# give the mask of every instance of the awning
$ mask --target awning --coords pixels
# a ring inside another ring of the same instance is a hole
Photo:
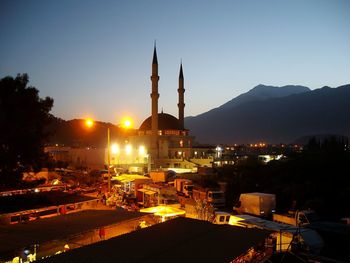
[[[139,192],[142,192],[148,195],[153,195],[157,193],[157,192],[151,190],[145,189],[138,189]]]
[[[170,217],[174,216],[183,215],[185,214],[185,211],[181,209],[175,208],[176,207],[169,206],[159,205],[161,206],[152,207],[141,209],[140,208],[140,212],[150,213],[154,213],[154,215],[166,217]]]
[[[128,182],[132,182],[136,180],[143,180],[150,181],[152,180],[148,177],[135,174],[123,174],[118,176],[114,176],[113,175],[112,180],[115,180],[124,183]]]

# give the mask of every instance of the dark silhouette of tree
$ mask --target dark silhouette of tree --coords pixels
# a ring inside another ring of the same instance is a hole
[[[14,183],[18,181],[22,170],[38,166],[44,157],[43,148],[44,142],[48,135],[44,128],[48,124],[50,117],[49,113],[53,105],[53,99],[49,97],[42,99],[38,96],[39,91],[35,87],[27,86],[29,81],[27,74],[19,74],[14,78],[10,76],[0,79],[0,186],[8,186],[11,182]]]
[[[290,155],[286,160],[278,161],[272,161],[267,164],[257,163],[252,160],[229,167],[218,168],[219,180],[226,181],[228,186],[227,190],[228,204],[234,203],[238,200],[240,193],[251,192],[263,192],[276,194],[277,200],[277,211],[282,213],[294,209],[314,209],[323,219],[338,220],[342,217],[350,216],[350,206],[347,204],[350,199],[350,155],[348,139],[343,137],[335,136],[330,136],[318,141],[313,137],[306,146],[303,152]]]

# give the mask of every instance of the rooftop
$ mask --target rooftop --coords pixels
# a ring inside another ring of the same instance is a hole
[[[246,252],[249,248],[258,244],[263,241],[271,232],[259,229],[251,229],[238,227],[227,225],[215,225],[208,222],[192,219],[180,217],[169,221],[136,231],[104,241],[80,248],[48,258],[43,262],[228,262]]]
[[[127,220],[143,216],[143,214],[134,212],[128,212],[120,209],[118,210],[115,209],[111,210],[87,210],[80,212],[42,219],[20,224],[8,225],[0,225],[0,254],[3,254],[10,250],[22,248],[27,246],[64,238],[96,228],[113,224]]]

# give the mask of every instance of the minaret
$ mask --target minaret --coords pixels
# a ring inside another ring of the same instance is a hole
[[[158,101],[159,97],[158,88],[158,83],[159,79],[158,72],[158,63],[157,58],[156,45],[154,45],[154,49],[152,65],[152,73],[151,78],[152,86],[152,90],[151,95],[150,93],[152,103],[151,108],[151,125],[152,133],[151,140],[150,159],[149,162],[152,162],[154,167],[157,167],[157,160],[159,156],[158,141]]]
[[[152,93],[150,94],[152,103],[151,108],[152,115],[151,120],[152,118],[152,136],[156,136],[158,132],[158,101],[159,97],[158,88],[158,83],[159,79],[158,72],[158,65],[156,47],[155,45],[154,48],[153,58],[152,65],[152,73],[151,77],[152,87]]]
[[[185,91],[184,86],[184,78],[183,76],[182,61],[180,66],[179,81],[179,86],[178,90],[179,98],[178,106],[179,112],[179,122],[181,126],[182,129],[184,129],[184,109],[185,105],[184,100],[184,95]]]

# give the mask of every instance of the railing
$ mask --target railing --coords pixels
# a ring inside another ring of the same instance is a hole
[[[0,214],[0,224],[13,224],[31,221],[36,219],[49,217],[56,216],[63,214],[80,211],[81,210],[94,208],[100,200],[98,199],[94,199],[90,200],[80,202],[64,204],[56,206],[51,206],[42,208],[26,210],[4,214]]]
[[[63,184],[59,185],[45,186],[35,187],[37,188],[23,189],[14,190],[4,191],[0,192],[0,196],[9,196],[16,195],[27,194],[35,192],[44,192],[51,191],[66,190],[67,187],[66,184]]]

